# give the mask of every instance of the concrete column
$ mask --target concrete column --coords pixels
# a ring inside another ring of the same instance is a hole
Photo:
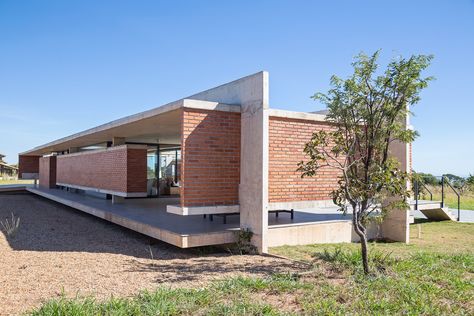
[[[79,150],[79,148],[77,147],[70,147],[68,151],[69,154],[78,152]]]
[[[250,229],[254,234],[253,244],[258,248],[259,252],[266,253],[268,250],[266,238],[268,227],[268,112],[261,107],[258,109],[252,108],[248,108],[242,112],[241,135],[242,139],[241,148],[241,180],[239,196],[240,210],[240,225],[242,229]]]
[[[240,214],[240,224],[243,229],[248,228],[255,234],[252,243],[264,254],[268,249],[266,237],[268,232],[268,130],[269,87],[268,73],[263,71],[188,97],[190,99],[241,105],[241,153],[239,194]]]
[[[396,241],[409,243],[409,208],[406,209],[394,210],[387,214],[381,226],[381,230],[383,237]],[[400,169],[406,172],[410,172],[410,159],[411,161],[409,144],[396,141],[392,143],[390,147],[390,155],[396,158],[400,163]],[[409,115],[407,114],[405,121],[406,128],[411,128],[409,122]],[[410,182],[407,180],[407,189],[410,189]]]
[[[269,131],[268,133],[269,125],[268,107],[269,109],[268,73],[262,72],[254,87],[254,93],[260,97],[255,100],[248,101],[242,103],[241,116],[241,180],[239,194],[240,214],[240,225],[242,229],[250,229],[254,235],[252,242],[258,249],[259,252],[264,253],[268,252],[268,244],[267,240],[268,226],[268,195]]]
[[[112,204],[120,204],[124,202],[125,198],[121,196],[113,195],[112,196]]]

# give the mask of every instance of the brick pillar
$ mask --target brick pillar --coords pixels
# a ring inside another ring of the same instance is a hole
[[[56,187],[56,165],[57,167],[56,160],[57,156],[49,156],[47,157],[43,157],[39,158],[39,179],[40,183],[39,184],[41,188],[50,189]]]

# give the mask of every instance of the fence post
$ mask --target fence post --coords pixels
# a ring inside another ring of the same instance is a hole
[[[444,177],[443,175],[441,180],[442,184],[442,198],[441,207],[444,208]]]

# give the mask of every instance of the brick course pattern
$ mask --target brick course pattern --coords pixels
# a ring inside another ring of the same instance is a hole
[[[57,161],[56,156],[50,156],[48,157],[43,157],[39,158],[39,183],[40,187],[45,188],[56,188],[56,163]]]
[[[231,205],[238,204],[239,196],[238,197],[240,178],[240,162],[241,120],[240,113],[191,109],[184,109],[182,127],[182,165],[180,169],[181,177],[181,206],[200,206]]]
[[[57,157],[57,182],[67,184],[125,193],[142,192],[146,192],[146,171],[147,173],[146,149],[129,148],[128,146],[124,145],[96,151],[76,153]]]
[[[337,185],[338,178],[340,173],[336,168],[324,167],[312,178],[301,178],[301,172],[296,171],[298,162],[308,160],[303,152],[304,146],[311,138],[313,132],[319,130],[325,130],[329,131],[335,128],[331,124],[306,120],[275,117],[270,117],[269,122],[269,202],[287,202],[321,200],[326,200],[331,199],[330,194]]]
[[[21,178],[23,173],[39,173],[39,156],[31,156],[19,155],[19,178]]]

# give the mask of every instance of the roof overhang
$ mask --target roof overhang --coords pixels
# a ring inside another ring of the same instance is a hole
[[[180,144],[181,132],[182,108],[190,108],[234,112],[240,112],[240,105],[232,105],[213,102],[189,99],[183,99],[146,111],[115,120],[110,122],[45,144],[19,154],[24,155],[37,156],[55,152],[64,151],[70,148],[88,146],[112,140],[115,137],[125,138],[129,142],[140,142],[168,144]]]

